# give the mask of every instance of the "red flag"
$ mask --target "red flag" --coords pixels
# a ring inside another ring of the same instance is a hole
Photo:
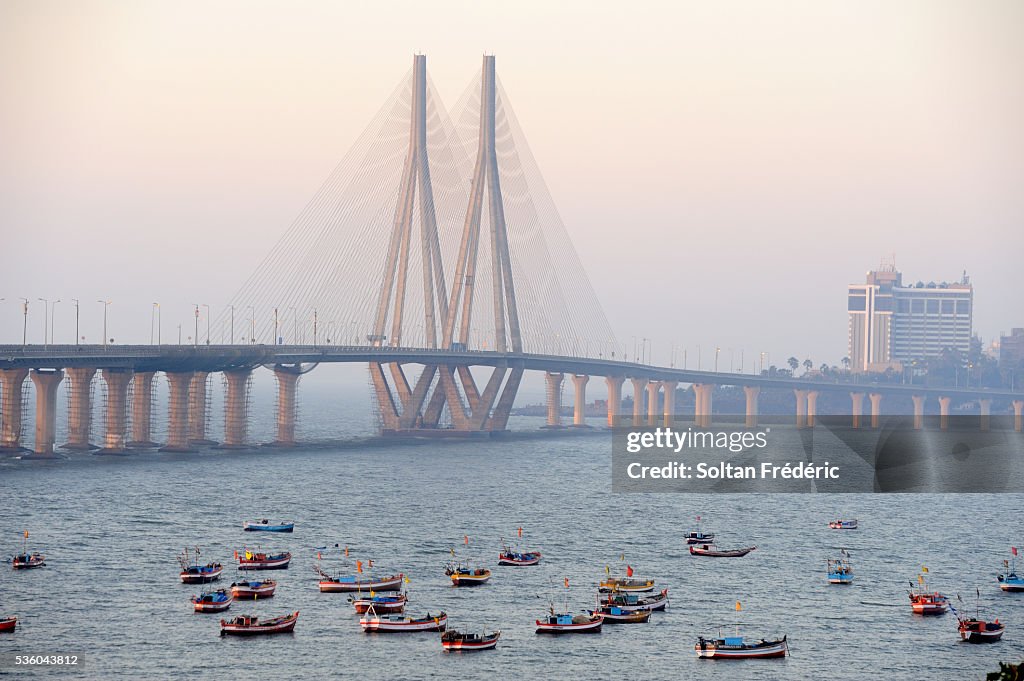
[[[344,553],[345,557],[349,557],[349,548],[347,545],[344,550]]]
[[[1018,555],[1018,551],[1017,547],[1011,547],[1011,549],[1012,555],[1016,556]]]
[[[238,559],[238,552],[236,549],[234,552],[234,557],[237,562]]]
[[[357,561],[356,565],[357,573],[362,573],[363,570],[362,565],[362,561]]]
[[[318,551],[317,555],[318,559],[318,560],[322,560],[322,556],[321,552]]]
[[[519,527],[518,530],[518,537],[522,539],[523,531],[522,527]]]
[[[631,566],[627,565],[627,569],[626,571],[627,577],[632,577],[634,573],[633,569]]]
[[[699,523],[701,521],[701,517],[699,514],[696,518],[696,519]]]
[[[569,588],[569,581],[568,577],[565,577],[564,580],[565,588]]]
[[[369,568],[373,568],[373,561],[371,558],[368,562],[368,564]]]
[[[464,535],[464,544],[468,546],[469,542],[469,540],[468,535]]]

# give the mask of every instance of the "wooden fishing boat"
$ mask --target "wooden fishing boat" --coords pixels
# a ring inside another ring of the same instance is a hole
[[[270,554],[262,551],[254,552],[246,549],[243,554],[237,554],[239,570],[266,570],[287,569],[292,556],[290,552],[283,552],[275,554]]]
[[[521,552],[513,550],[506,546],[499,555],[498,566],[531,566],[539,564],[542,556],[540,552],[535,551],[527,552]]]
[[[256,580],[233,582],[230,588],[235,599],[251,599],[253,600],[269,598],[273,597],[277,586],[277,582],[273,580],[268,579],[263,581]]]
[[[912,610],[915,614],[926,615],[940,615],[946,612],[949,606],[948,598],[944,595],[937,592],[926,593],[920,592],[911,592],[909,595]]]
[[[374,577],[361,574],[338,576],[332,576],[315,566],[314,570],[320,575],[319,590],[326,593],[349,592],[390,591],[401,591],[404,577],[403,573],[381,577]]]
[[[664,611],[669,603],[668,588],[662,590],[659,594],[647,596],[641,596],[634,593],[617,593],[599,594],[599,608],[610,606],[615,606],[627,612],[648,611]]]
[[[221,612],[227,610],[233,601],[233,596],[224,589],[220,589],[215,591],[204,592],[190,599],[194,606],[194,611],[204,613]]]
[[[1000,640],[1005,630],[1005,624],[1001,623],[997,619],[992,622],[987,622],[977,619],[971,618],[959,620],[958,630],[962,640],[969,643],[993,643]]]
[[[1003,560],[1004,573],[997,575],[997,579],[1001,590],[1008,592],[1020,592],[1024,591],[1024,575],[1018,575],[1015,568],[1018,551],[1016,547],[1011,547],[1012,560]]]
[[[705,659],[722,659],[727,660],[765,658],[780,658],[785,657],[788,651],[787,635],[780,639],[768,640],[763,638],[751,643],[745,642],[743,636],[737,636],[707,639],[699,636],[695,649],[698,658]]]
[[[275,524],[271,524],[268,519],[263,519],[258,521],[245,521],[243,524],[244,531],[282,532],[287,533],[293,532],[294,528],[294,522],[283,522]]]
[[[12,632],[15,630],[17,623],[17,616],[10,616],[8,617],[0,617],[0,633],[5,633]]]
[[[687,545],[710,543],[714,542],[715,534],[710,532],[703,532],[699,530],[688,532],[685,538]]]
[[[371,608],[380,613],[402,613],[408,600],[408,596],[404,593],[400,593],[396,595],[389,594],[385,595],[373,593],[364,597],[348,598],[353,605],[356,613],[367,613]]]
[[[45,566],[45,557],[42,553],[34,552],[30,553],[26,552],[12,556],[12,569],[30,569]]]
[[[256,635],[275,634],[293,632],[300,613],[297,611],[293,613],[265,620],[253,615],[246,615],[238,616],[230,620],[221,620],[221,635]]]
[[[829,522],[829,529],[846,530],[854,530],[858,529],[858,520],[854,519],[848,520],[839,519],[834,521]]]
[[[365,632],[398,633],[413,632],[444,632],[447,627],[447,614],[443,611],[437,615],[428,614],[422,617],[417,618],[399,615],[381,615],[372,610],[359,620],[361,628]]]
[[[711,557],[742,557],[755,550],[757,546],[729,550],[719,549],[715,544],[703,544],[701,545],[690,545],[689,550],[691,555]]]
[[[454,586],[459,587],[484,585],[491,578],[492,572],[487,568],[482,567],[472,568],[467,563],[449,563],[446,567],[445,572],[451,579]]]
[[[550,614],[545,618],[535,620],[536,627],[536,633],[541,634],[596,633],[600,632],[604,621],[602,616],[598,614],[574,615],[567,613],[555,613],[553,607]]]
[[[853,580],[853,570],[847,555],[844,550],[844,558],[827,559],[827,575],[828,583],[833,584],[852,584]]]
[[[217,561],[204,564],[199,563],[200,550],[197,546],[192,553],[186,548],[178,558],[179,564],[181,568],[180,577],[182,583],[191,584],[200,584],[212,582],[218,579],[223,571],[223,565]]]
[[[475,633],[464,633],[454,630],[447,630],[442,635],[441,640],[443,651],[449,651],[460,652],[486,650],[495,648],[501,634],[500,630],[490,633],[479,634]]]
[[[637,593],[652,592],[655,587],[655,581],[650,579],[633,578],[630,576],[623,578],[614,578],[610,577],[604,580],[599,583],[599,592],[630,592]]]
[[[606,624],[646,623],[650,620],[651,614],[651,610],[639,610],[629,611],[615,605],[606,605],[597,610],[587,610],[592,615],[597,615],[601,616]]]

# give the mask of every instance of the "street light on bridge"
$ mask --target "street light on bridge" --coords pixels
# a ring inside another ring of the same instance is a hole
[[[717,373],[718,371],[718,363],[719,355],[721,348],[716,346],[715,353],[714,372]]]
[[[210,345],[210,306],[207,304],[202,304],[202,307],[206,308],[207,329],[206,330],[206,345]]]
[[[107,332],[107,314],[108,306],[113,302],[109,300],[101,300],[96,301],[104,305],[103,324],[103,346],[106,347],[108,343]]]
[[[200,305],[194,303],[195,330],[194,341],[194,347],[198,345],[199,329],[199,319],[200,315],[199,310]]]
[[[20,299],[23,301],[23,347],[27,345],[27,320],[29,301],[28,299],[24,297]]]
[[[72,299],[75,305],[75,332],[76,346],[79,345],[80,340],[79,335],[79,299]]]

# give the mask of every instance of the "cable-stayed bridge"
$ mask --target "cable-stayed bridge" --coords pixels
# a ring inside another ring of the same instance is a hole
[[[204,346],[0,346],[0,450],[20,450],[26,379],[35,385],[36,456],[52,455],[56,441],[55,417],[57,385],[68,379],[69,409],[67,449],[90,449],[91,385],[98,369],[107,392],[102,449],[114,452],[155,445],[151,424],[153,379],[158,371],[166,374],[169,410],[165,449],[179,451],[210,443],[206,436],[208,378],[212,372],[223,372],[225,383],[224,447],[247,447],[248,386],[255,367],[272,367],[278,382],[278,444],[294,444],[298,377],[323,362],[367,362],[383,432],[405,434],[491,433],[504,431],[525,370],[546,372],[549,426],[560,426],[563,376],[570,374],[575,393],[573,424],[583,426],[588,377],[605,376],[608,389],[608,425],[617,426],[624,381],[630,379],[634,394],[632,424],[672,423],[677,383],[691,383],[696,396],[695,425],[710,427],[714,385],[742,385],[747,395],[746,426],[756,426],[758,393],[763,386],[794,390],[798,425],[813,425],[819,390],[851,391],[853,426],[859,426],[865,389],[793,380],[653,367],[615,357],[616,340],[565,229],[498,78],[493,55],[484,57],[480,73],[448,114],[428,77],[424,55],[415,55],[412,68],[338,166],[212,324]],[[922,415],[924,399],[935,396],[947,416],[951,398],[981,398],[983,415],[994,397],[1012,399],[1019,431],[1024,399],[1009,393],[876,386],[869,388],[872,420],[876,425],[883,394],[904,391],[913,397],[915,416]]]

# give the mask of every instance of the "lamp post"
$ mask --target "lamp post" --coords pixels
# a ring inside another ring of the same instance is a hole
[[[101,300],[96,301],[104,305],[103,322],[103,346],[106,347],[108,342],[107,333],[107,313],[108,307],[112,301],[106,300]]]
[[[56,305],[63,301],[60,299],[56,299],[51,305],[50,330],[50,342],[53,343],[55,334],[55,313]]]
[[[250,315],[250,332],[249,343],[254,345],[255,341],[255,313],[254,306],[247,306],[247,310],[249,311]]]
[[[202,304],[202,307],[206,308],[206,317],[207,321],[206,336],[206,345],[210,345],[210,306],[207,304]]]
[[[44,348],[48,348],[49,326],[49,300],[44,298],[38,298],[38,300],[44,302]]]
[[[24,297],[20,299],[23,301],[23,347],[27,345],[27,323],[28,309],[29,303],[28,299]]]
[[[274,306],[273,311],[273,344],[278,346],[279,342],[279,336],[278,332],[279,322],[278,308]]]
[[[79,329],[79,299],[72,299],[75,305],[75,332],[76,346],[80,344]]]
[[[719,354],[721,349],[720,347],[716,347],[715,352],[715,357],[714,370],[716,374],[718,371],[718,364]]]
[[[199,329],[199,319],[200,315],[199,310],[199,304],[194,304],[194,312],[195,332],[193,338],[194,347],[198,345]]]

